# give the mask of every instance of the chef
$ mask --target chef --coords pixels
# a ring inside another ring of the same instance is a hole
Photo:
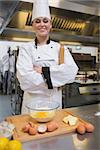
[[[32,101],[42,100],[44,104],[46,100],[59,102],[60,106],[61,109],[62,107],[62,91],[60,87],[66,84],[71,83],[73,82],[77,73],[78,69],[78,68],[71,55],[68,49],[64,49],[64,62],[61,64],[59,64],[59,60],[60,44],[51,40],[49,34],[52,27],[50,14],[48,2],[47,0],[35,0],[33,7],[32,19],[32,23],[33,31],[34,31],[36,35],[35,39],[31,42],[28,42],[24,44],[24,45],[20,47],[19,54],[17,62],[17,76],[21,87],[24,92],[22,107],[22,114],[27,113],[27,111],[26,104]]]

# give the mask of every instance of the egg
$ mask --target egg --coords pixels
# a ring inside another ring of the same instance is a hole
[[[37,129],[39,133],[45,133],[47,130],[47,125],[46,124],[43,124],[39,125]]]
[[[85,134],[86,129],[85,128],[83,125],[79,124],[77,127],[76,131],[80,134]]]
[[[88,123],[87,123],[83,126],[85,126],[87,132],[93,132],[94,130],[94,126],[92,124]]]
[[[34,123],[30,122],[28,123],[31,127],[35,127]]]
[[[24,133],[28,133],[29,132],[30,124],[26,124],[22,129],[22,130]]]
[[[29,134],[32,135],[36,135],[37,131],[36,127],[32,128],[34,127],[30,127],[29,130]]]
[[[47,131],[51,132],[57,129],[58,128],[58,124],[55,122],[51,122],[47,124]]]

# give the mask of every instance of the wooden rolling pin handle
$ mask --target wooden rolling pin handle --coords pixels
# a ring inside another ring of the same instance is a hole
[[[64,62],[64,47],[65,46],[61,45],[59,53],[59,64],[63,64]]]

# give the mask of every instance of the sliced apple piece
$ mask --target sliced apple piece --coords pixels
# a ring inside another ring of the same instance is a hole
[[[75,125],[76,125],[76,124],[78,120],[78,118],[71,115],[67,115],[69,116],[63,118],[63,123],[64,121],[67,125],[69,123],[70,126]]]
[[[70,126],[75,125],[76,125],[76,124],[78,120],[78,118],[73,116],[69,118],[69,125],[72,125]]]

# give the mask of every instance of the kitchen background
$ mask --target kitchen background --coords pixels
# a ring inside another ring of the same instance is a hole
[[[67,85],[67,83],[63,88],[63,107],[74,107],[79,106],[88,105],[100,102],[100,55],[99,38],[100,28],[99,24],[100,14],[100,2],[95,0],[91,1],[82,1],[76,0],[72,1],[66,0],[49,0],[50,8],[51,12],[53,29],[52,30],[50,36],[52,40],[58,41],[68,48],[72,54],[76,62],[79,67],[79,71],[76,77],[75,82]],[[8,1],[4,1],[0,1],[0,120],[2,120],[5,116],[13,114],[20,114],[20,108],[22,100],[23,91],[20,88],[20,86],[16,77],[16,63],[19,47],[19,46],[25,42],[31,41],[35,36],[31,26],[32,10],[32,5],[33,7],[32,0],[22,0]]]

